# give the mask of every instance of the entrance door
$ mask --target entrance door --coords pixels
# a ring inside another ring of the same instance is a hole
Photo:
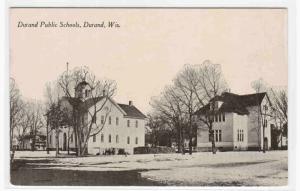
[[[66,151],[67,149],[67,137],[65,132],[63,135],[63,150]]]
[[[268,138],[266,136],[264,139],[264,146],[265,150],[268,150]]]

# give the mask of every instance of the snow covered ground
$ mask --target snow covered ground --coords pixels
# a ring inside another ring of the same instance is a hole
[[[146,154],[122,156],[124,155],[106,156],[72,157],[73,158],[54,158],[55,153],[51,152],[49,155],[44,152],[18,151],[15,155],[16,159],[36,160],[41,159],[52,159],[48,163],[31,163],[36,168],[73,170],[96,171],[116,171],[139,170],[142,177],[166,184],[171,185],[210,185],[215,186],[222,185],[254,186],[258,185],[263,186],[283,186],[287,185],[288,169],[288,156],[287,151],[270,151],[264,154],[261,152],[219,152],[215,155],[208,152],[193,153],[193,155],[169,154]]]

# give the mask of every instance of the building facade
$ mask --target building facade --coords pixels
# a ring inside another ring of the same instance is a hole
[[[108,98],[104,96],[91,98],[91,93],[86,82],[81,82],[76,88],[75,98],[69,98],[65,97],[61,99],[61,104],[63,108],[68,108],[69,112],[73,110],[74,106],[80,107],[82,112],[78,118],[81,124],[89,124],[92,122],[91,132],[88,133],[88,125],[83,129],[82,140],[86,139],[86,136],[90,136],[87,143],[87,150],[89,154],[118,154],[127,153],[132,154],[135,147],[145,146],[145,134],[146,116],[132,104],[132,100],[127,104],[120,104],[115,102],[112,98]],[[67,126],[62,128],[61,129],[59,135],[59,148],[62,150],[75,150],[75,136],[72,126]],[[52,149],[56,149],[56,143],[55,132],[53,129],[49,134],[48,138],[49,148]],[[93,113],[95,108],[100,109],[93,118],[89,113]]]
[[[272,120],[270,112],[271,103],[266,93],[262,93],[242,95],[235,94],[226,92],[221,95],[214,98],[205,106],[196,112],[195,119],[198,126],[197,133],[197,150],[202,151],[206,151],[211,150],[211,140],[209,133],[208,122],[211,122],[212,126],[213,134],[210,135],[214,137],[216,148],[219,150],[259,150],[264,148],[269,149],[271,148],[271,132]]]

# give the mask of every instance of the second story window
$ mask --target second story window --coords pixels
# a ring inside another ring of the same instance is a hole
[[[130,144],[130,137],[128,135],[127,140],[127,144]]]
[[[223,121],[225,121],[225,113],[222,113]]]
[[[109,116],[109,125],[111,125],[111,116]]]
[[[138,120],[136,120],[135,125],[136,129],[138,126]]]
[[[119,125],[119,119],[120,118],[116,117],[116,125]]]
[[[130,127],[130,120],[127,120],[127,127]]]
[[[135,142],[135,144],[138,144],[138,137],[136,137]]]

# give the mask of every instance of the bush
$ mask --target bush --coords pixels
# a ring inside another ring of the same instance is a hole
[[[175,149],[170,147],[135,147],[134,150],[134,154],[151,154],[168,153],[175,153]]]

